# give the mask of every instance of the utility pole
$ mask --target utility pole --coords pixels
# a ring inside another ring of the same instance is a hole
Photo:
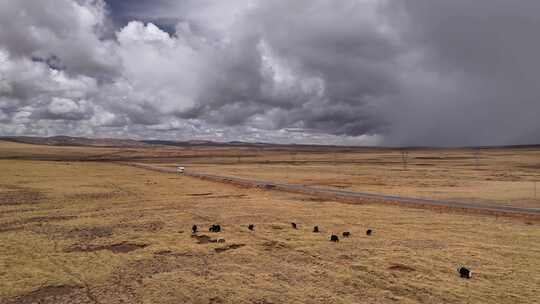
[[[477,148],[474,153],[475,160],[476,170],[480,169],[479,168],[479,151]]]
[[[408,151],[402,150],[401,152],[403,167],[404,170],[407,170],[408,155]]]
[[[284,163],[285,167],[285,171],[286,175],[285,178],[287,181],[288,177],[288,166],[285,164]]]

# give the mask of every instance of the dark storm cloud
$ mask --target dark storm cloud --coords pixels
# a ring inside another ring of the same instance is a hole
[[[372,134],[384,128],[386,121],[374,110],[372,104],[397,90],[393,68],[400,46],[391,36],[381,32],[375,23],[379,17],[377,6],[356,5],[357,1],[343,1],[339,3],[323,1],[297,1],[293,3],[286,1],[262,2],[240,25],[231,49],[226,49],[215,65],[218,71],[216,77],[210,76],[211,81],[197,105],[200,109],[202,103],[207,111],[192,111],[207,120],[215,120],[231,125],[245,123],[258,114],[274,111],[271,124],[274,128],[297,126],[340,135],[355,135]],[[265,56],[270,61],[269,66],[265,66]],[[275,117],[279,113],[284,117]],[[365,16],[368,20],[358,17]]]
[[[470,145],[534,143],[540,141],[538,74],[540,70],[540,40],[536,32],[540,25],[540,3],[534,1],[476,0],[429,1],[425,0],[386,1],[382,0],[272,0],[244,0],[230,1],[208,0],[158,1],[110,0],[55,0],[36,6],[35,1],[23,0],[18,1],[0,0],[0,132],[6,134],[55,133],[73,130],[72,134],[153,137],[172,138],[180,135],[223,140],[283,141],[415,145]]]
[[[409,92],[397,97],[403,99],[403,109],[409,118],[395,116],[392,141],[419,144],[428,143],[461,145],[536,143],[540,141],[540,124],[537,116],[540,111],[540,93],[537,89],[538,83],[540,40],[536,32],[540,25],[540,3],[536,1],[467,1],[463,0],[447,1],[407,0],[395,7],[394,12],[401,10],[406,14],[407,19],[396,19],[404,37],[412,48],[423,52],[422,67],[438,79],[430,87],[410,85],[405,89]]]

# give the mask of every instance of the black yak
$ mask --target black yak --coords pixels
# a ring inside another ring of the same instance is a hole
[[[220,225],[217,225],[216,224],[212,225],[209,229],[209,232],[214,232],[216,233],[221,231],[221,229]]]
[[[470,279],[472,278],[472,271],[464,267],[457,268],[461,278],[465,278]]]

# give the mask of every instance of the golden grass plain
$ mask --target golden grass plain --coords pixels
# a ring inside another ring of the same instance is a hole
[[[0,150],[0,188],[0,303],[401,303],[540,303],[540,231],[538,223],[514,218],[449,213],[376,204],[350,205],[301,195],[243,188],[103,162],[71,161],[71,157],[93,157],[105,155],[124,155],[121,148],[64,148],[9,144]],[[186,154],[198,152],[157,148],[153,151],[133,150],[124,153],[149,162],[187,163],[189,167],[227,172],[261,156],[257,151],[226,151],[220,159],[216,156],[181,158]],[[225,239],[225,243],[201,243],[190,234],[193,223],[202,229],[199,235]],[[474,273],[472,280],[460,279],[456,270],[461,264],[470,267]],[[329,234],[350,231],[352,235],[336,244],[329,242]],[[252,169],[264,166],[264,161],[245,165],[255,177],[266,178],[266,173]],[[279,166],[275,159],[287,158],[287,153],[269,151],[269,166]],[[526,153],[518,159],[533,167],[538,159]],[[225,231],[217,234],[207,232],[207,226],[220,223]],[[289,166],[304,177],[303,164],[284,162]],[[12,158],[19,148],[26,159]],[[315,153],[305,153],[302,158],[323,157]],[[364,235],[368,227],[376,232],[370,238]],[[344,152],[335,157],[344,161],[349,157]],[[289,228],[292,221],[299,223],[299,230]],[[321,233],[312,233],[313,225],[320,226]],[[254,233],[247,229],[247,224],[256,224]],[[35,161],[46,155],[56,160]],[[412,174],[414,164],[402,174]],[[155,152],[161,159],[148,157]]]
[[[0,141],[0,159],[11,159],[93,161],[124,161],[148,163],[171,168],[179,164],[186,165],[188,169],[201,173],[256,179],[276,182],[379,194],[502,205],[531,208],[540,208],[540,147],[519,148],[445,149],[420,148],[406,149],[317,147],[180,147],[158,146],[143,148],[106,148],[38,146]],[[402,157],[404,150],[407,154],[405,165]]]
[[[200,173],[256,179],[267,181],[387,195],[479,203],[531,208],[540,208],[540,149],[409,149],[405,165],[400,150],[384,149],[375,149],[366,151],[348,152],[333,152],[313,153],[297,152],[265,155],[260,151],[253,155],[233,157],[228,160],[210,160],[194,162],[187,162],[189,170]],[[162,163],[157,165],[173,167],[174,163],[166,164]]]

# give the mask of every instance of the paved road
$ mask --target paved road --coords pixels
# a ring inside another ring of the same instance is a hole
[[[338,190],[334,189],[277,183],[265,181],[233,177],[221,176],[192,172],[187,169],[183,175],[214,181],[228,183],[245,186],[262,188],[270,190],[277,190],[311,195],[331,199],[339,200],[353,203],[370,202],[376,202],[394,204],[407,205],[415,207],[422,206],[472,210],[491,213],[520,214],[536,216],[540,216],[540,208],[522,208],[509,206],[482,204],[470,202],[460,202],[414,198],[358,192]],[[146,164],[124,163],[133,166],[145,169],[167,173],[176,173],[176,169],[158,167]]]

